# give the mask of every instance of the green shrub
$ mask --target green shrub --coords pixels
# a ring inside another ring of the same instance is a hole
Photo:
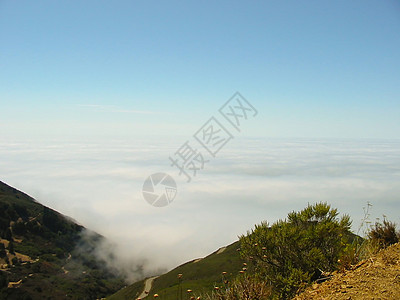
[[[6,272],[0,270],[0,291],[3,288],[8,286],[8,281],[9,283],[8,277]]]
[[[4,244],[2,243],[0,243],[0,258],[3,258],[7,256],[7,255]]]
[[[347,244],[345,248],[344,247],[343,252],[339,260],[338,259],[339,265],[339,270],[342,271],[346,270],[351,269],[352,266],[357,264],[358,262],[362,260],[363,256],[363,250],[364,248],[363,243],[355,242],[356,243]]]
[[[351,222],[349,216],[345,215],[339,219],[337,210],[325,203],[318,203],[314,205],[309,205],[301,211],[289,213],[286,220],[279,220],[270,226],[266,223],[256,225],[255,229],[240,237],[242,257],[248,261],[251,272],[264,279],[272,288],[273,297],[283,299],[290,298],[312,281],[320,277],[322,271],[334,271],[338,265],[338,261],[351,236],[350,229]]]
[[[248,299],[257,300],[268,299],[271,295],[271,287],[267,285],[265,281],[260,278],[256,276],[250,276],[245,273],[236,278],[232,283],[225,283],[224,286],[219,287],[215,287],[214,292],[210,295],[205,295],[199,299],[214,300],[229,300]]]
[[[12,239],[9,241],[8,248],[9,253],[14,254],[15,254],[14,247],[14,243]]]
[[[17,257],[13,257],[11,261],[13,265],[20,265],[20,262]]]
[[[399,234],[396,230],[396,224],[392,222],[388,221],[384,216],[383,224],[379,222],[376,222],[374,226],[373,225],[369,233],[369,237],[373,243],[377,244],[380,248],[385,248],[388,246],[396,243],[399,242]]]

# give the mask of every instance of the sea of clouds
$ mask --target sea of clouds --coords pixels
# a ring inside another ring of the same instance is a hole
[[[372,204],[370,220],[374,222],[376,218],[385,215],[392,221],[400,222],[400,140],[352,140],[236,138],[231,141],[213,158],[203,151],[204,156],[210,160],[190,183],[171,166],[169,159],[188,138],[182,137],[165,138],[90,140],[62,140],[6,141],[0,142],[0,180],[29,194],[43,204],[71,217],[85,226],[107,237],[110,242],[99,250],[99,257],[111,250],[117,258],[111,264],[126,273],[129,281],[170,269],[183,262],[206,255],[234,241],[257,223],[264,221],[272,222],[286,216],[288,212],[302,209],[309,203],[325,201],[353,218],[353,231],[358,231],[368,201]],[[167,207],[157,208],[150,206],[143,198],[141,190],[146,176],[158,172],[167,172],[177,181],[178,193],[174,201]]]

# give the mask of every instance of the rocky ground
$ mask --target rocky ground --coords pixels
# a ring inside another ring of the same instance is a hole
[[[337,274],[330,280],[320,284],[315,284],[306,290],[306,291],[295,298],[296,300],[321,299],[340,299],[400,299],[400,242],[378,253],[367,260],[363,261],[346,272]]]

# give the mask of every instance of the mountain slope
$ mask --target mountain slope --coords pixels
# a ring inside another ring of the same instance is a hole
[[[162,299],[166,299],[177,300],[182,293],[184,299],[189,288],[193,294],[199,294],[203,292],[211,292],[215,286],[220,286],[223,280],[229,280],[239,273],[242,267],[242,261],[237,250],[239,247],[239,241],[228,246],[221,248],[213,253],[202,259],[196,259],[188,262],[155,279],[151,289],[149,295],[159,294]],[[144,288],[144,280],[143,280],[127,287],[107,298],[111,300],[128,299],[136,299],[142,292]],[[179,274],[182,274],[181,280],[178,278]],[[222,272],[227,272],[223,276]]]
[[[294,298],[297,300],[322,299],[339,299],[400,299],[400,242],[382,250],[377,254],[368,259],[361,262],[350,270],[343,273],[336,274],[332,279],[321,284],[315,284],[300,295]]]
[[[101,236],[88,230],[70,219],[51,209],[42,205],[29,196],[11,187],[0,181],[0,299],[94,299],[111,294],[123,286],[123,281],[106,268],[102,262],[97,260],[95,254],[96,247],[105,239]]]

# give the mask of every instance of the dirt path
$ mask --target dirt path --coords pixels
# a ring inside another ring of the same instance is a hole
[[[224,252],[225,251],[227,247],[223,247],[219,249],[216,254],[220,254]]]
[[[69,261],[72,257],[71,253],[69,253],[67,259],[66,257],[66,262],[64,266],[62,266],[62,270],[64,271],[64,274],[68,274],[69,272],[69,271],[65,269],[65,266]]]
[[[139,296],[138,298],[142,299],[146,297],[150,291],[152,287],[153,281],[159,276],[155,276],[153,277],[147,278],[145,281],[145,286],[143,291]]]

